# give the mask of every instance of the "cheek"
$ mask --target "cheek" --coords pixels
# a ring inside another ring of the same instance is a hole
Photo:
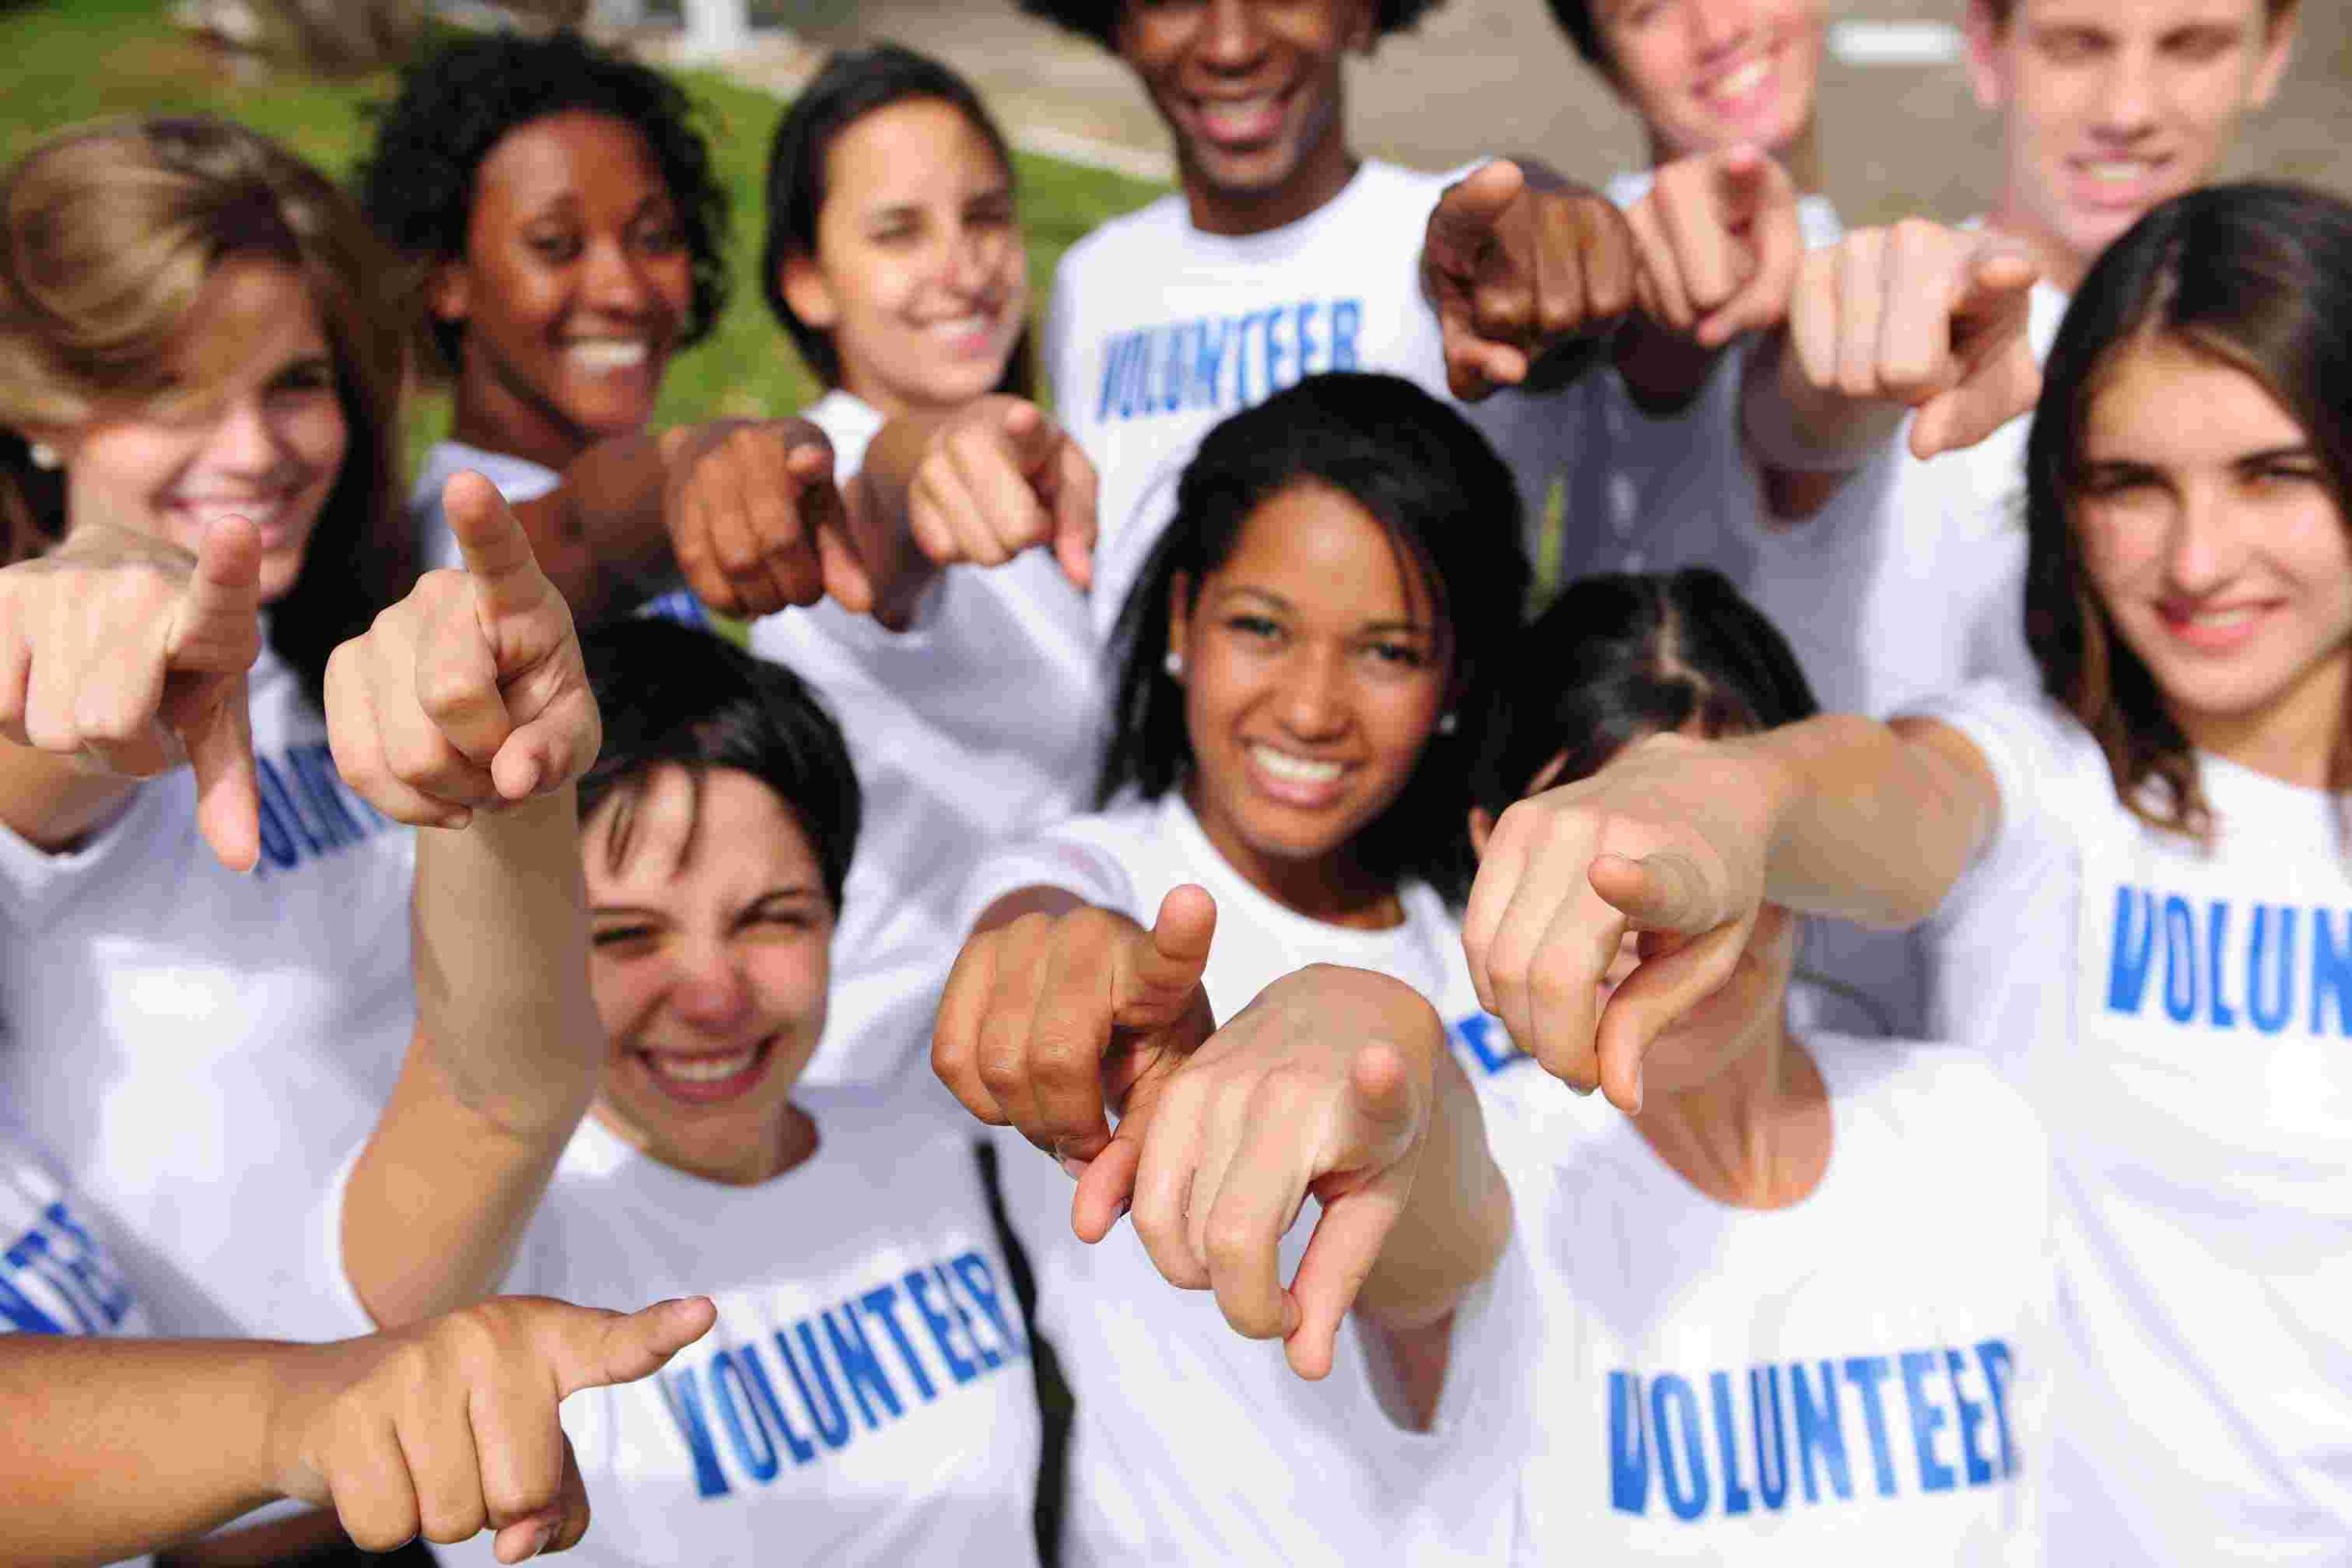
[[[107,516],[153,536],[164,533],[164,524],[152,510],[157,497],[197,457],[196,445],[146,431],[122,431],[85,437],[75,453],[69,475],[70,493]]]
[[[331,487],[348,452],[350,442],[350,426],[338,400],[322,400],[322,407],[306,412],[290,423],[286,436],[290,446],[307,462],[322,471],[322,484]]]
[[[694,299],[693,262],[690,255],[683,251],[675,254],[654,258],[646,265],[644,273],[649,288],[675,322],[682,323],[692,310]]]
[[[533,259],[526,253],[504,251],[469,265],[484,286],[471,291],[468,325],[503,338],[527,337],[540,333],[561,315],[571,293],[571,269],[548,266]]]
[[[660,965],[647,962],[628,962],[602,957],[592,949],[590,976],[593,998],[613,1053],[618,1054],[633,1043],[646,1019],[659,1000],[663,987]]]
[[[754,988],[763,1015],[778,1026],[795,1025],[811,1038],[823,1026],[830,977],[830,946],[823,936],[813,934],[787,943],[779,943],[760,953],[747,966],[747,976]]]

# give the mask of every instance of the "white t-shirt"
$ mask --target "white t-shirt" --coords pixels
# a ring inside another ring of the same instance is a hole
[[[829,602],[762,618],[750,630],[752,651],[790,667],[820,694],[842,728],[865,797],[862,825],[833,946],[835,964],[828,1027],[806,1081],[815,1084],[888,1081],[928,1046],[938,997],[961,941],[957,902],[967,874],[989,848],[1066,817],[1089,792],[1098,763],[1100,686],[1083,600],[1046,551],[1031,549],[1000,569],[950,568],[928,592],[910,628],[896,633]],[[853,397],[836,390],[805,412],[833,442],[839,478],[854,474],[882,417]]]
[[[69,1193],[53,1170],[5,1116],[0,1116],[0,1333],[92,1336],[142,1336],[152,1331],[132,1286],[112,1253],[107,1224]]]
[[[2130,816],[2090,736],[2055,706],[1987,682],[1923,709],[1969,737],[1995,773],[2003,813],[1996,838],[1949,897],[1935,924],[1949,1021],[2014,1072],[2043,1113],[2057,1162],[2064,1325],[2070,1348],[2052,1470],[2052,1562],[2343,1563],[2352,1542],[2352,1364],[2344,1321],[2352,1276],[2352,899],[2339,802],[2207,756],[2198,765],[2218,836],[2211,852]]]
[[[595,1517],[572,1556],[584,1568],[791,1562],[855,1564],[1035,1562],[1031,1517],[1040,1439],[1026,1330],[989,1219],[964,1114],[928,1079],[901,1093],[828,1091],[800,1099],[818,1124],[819,1149],[801,1166],[748,1189],[708,1182],[649,1158],[592,1116],[572,1137],[501,1290],[629,1311],[664,1298],[705,1293],[718,1304],[718,1325],[650,1379],[571,1396],[561,1411]],[[341,1181],[311,1228],[340,1282]],[[492,1563],[490,1534],[435,1552],[452,1564]],[[345,1283],[352,1333],[371,1325]]]
[[[1807,1035],[1830,1095],[1834,1145],[1820,1186],[1798,1204],[1769,1213],[1731,1208],[1690,1187],[1603,1100],[1566,1098],[1538,1120],[1490,1117],[1496,1151],[1512,1186],[1522,1248],[1532,1260],[1539,1311],[1505,1316],[1506,1337],[1455,1343],[1457,1357],[1500,1359],[1518,1370],[1541,1427],[1518,1492],[1519,1562],[2028,1563],[2040,1562],[2039,1475],[2045,1462],[2053,1273],[2048,1167],[2035,1118],[1997,1073],[1958,1048]],[[1533,1349],[1508,1338],[1532,1329]]]
[[[471,470],[486,477],[510,504],[539,499],[559,488],[562,477],[554,470],[516,456],[485,450],[452,439],[435,443],[427,452],[412,489],[409,511],[417,534],[419,570],[461,569],[463,559],[443,514],[441,498],[447,481],[459,471]]]
[[[323,718],[267,647],[250,673],[250,705],[261,800],[261,863],[249,876],[223,870],[196,830],[193,775],[184,769],[139,785],[117,818],[74,851],[51,855],[0,829],[0,1011],[17,1027],[0,1046],[0,1098],[34,1128],[74,1191],[116,1222],[112,1238],[157,1332],[170,1336],[315,1337],[322,1304],[311,1299],[300,1222],[345,1150],[368,1132],[389,1093],[414,1022],[409,916],[414,840],[344,787],[329,754]]]
[[[1091,610],[1099,636],[1112,629],[1149,552],[1172,517],[1177,482],[1203,435],[1224,418],[1319,371],[1355,370],[1396,373],[1448,402],[1441,333],[1419,285],[1419,260],[1427,220],[1443,190],[1467,170],[1430,175],[1367,159],[1338,195],[1309,215],[1263,233],[1224,237],[1193,228],[1181,192],[1098,227],[1067,253],[1057,269],[1045,328],[1045,358],[1060,420],[1098,468],[1102,487]],[[1463,410],[1498,449],[1519,480],[1532,538],[1557,462],[1557,398],[1501,393]]]
[[[1225,1322],[1211,1293],[1178,1292],[1156,1270],[1129,1224],[1089,1248],[1069,1228],[1072,1182],[1055,1164],[1016,1138],[1007,1137],[1001,1169],[1009,1212],[1037,1269],[1039,1331],[1055,1348],[1077,1396],[1063,1553],[1070,1563],[1492,1562],[1504,1548],[1509,1515],[1473,1506],[1483,1494],[1432,1462],[1467,1428],[1504,1447],[1523,1425],[1522,1388],[1503,1371],[1450,1376],[1432,1432],[1400,1431],[1382,1411],[1354,1320],[1345,1322],[1334,1372],[1313,1384],[1289,1371],[1280,1344],[1242,1339]],[[1249,885],[1217,854],[1178,793],[1069,821],[1036,840],[991,855],[975,875],[968,906],[976,915],[1001,896],[1026,886],[1053,886],[1148,924],[1168,890],[1188,882],[1205,886],[1218,904],[1218,929],[1204,984],[1217,1019],[1229,1019],[1272,981],[1315,962],[1380,971],[1416,986],[1450,1021],[1457,1049],[1507,1066],[1510,1049],[1477,1008],[1453,917],[1432,889],[1416,884],[1402,890],[1405,923],[1378,932],[1334,927],[1292,913]],[[1311,1204],[1283,1246],[1283,1278],[1295,1269],[1317,1212]],[[1487,1292],[1457,1315],[1458,1333],[1478,1334]],[[1529,1064],[1504,1076],[1555,1084]]]
[[[1922,462],[1909,456],[1907,419],[1882,454],[1847,481],[1818,514],[1785,524],[1764,519],[1753,479],[1739,487],[1751,553],[1740,586],[1789,637],[1825,711],[1881,716],[1987,676],[2030,693],[2040,688],[2022,630],[2026,542],[2023,510],[2025,454],[2031,417],[2019,415],[1977,446]],[[2045,359],[2064,313],[2067,297],[2048,284],[2036,284],[2030,299],[2029,342],[2038,362]]]

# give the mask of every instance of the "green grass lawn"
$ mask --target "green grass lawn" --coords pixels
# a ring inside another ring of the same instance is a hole
[[[0,60],[6,61],[6,91],[0,95],[0,164],[9,163],[53,130],[93,118],[143,112],[209,113],[236,118],[277,138],[338,178],[348,176],[368,138],[368,108],[390,97],[390,75],[337,82],[240,67],[169,23],[161,0],[74,0],[31,5],[0,0]],[[719,413],[748,415],[788,413],[812,400],[814,383],[761,304],[754,277],[763,211],[759,180],[781,100],[701,71],[679,73],[697,104],[731,203],[734,298],[714,334],[672,365],[658,413],[664,423]],[[1054,265],[1069,244],[1106,218],[1135,208],[1159,193],[1149,184],[1023,154],[1018,166],[1035,292],[1041,300]],[[421,450],[446,423],[446,406],[432,398],[415,412],[411,450]]]

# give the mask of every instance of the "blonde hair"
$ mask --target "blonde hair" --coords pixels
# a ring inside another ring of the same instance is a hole
[[[173,347],[191,326],[190,310],[215,267],[230,257],[268,257],[292,267],[303,276],[326,330],[349,434],[347,453],[297,581],[272,613],[272,642],[316,695],[328,653],[405,590],[412,571],[397,464],[400,398],[406,369],[407,310],[394,291],[397,271],[353,203],[324,176],[266,138],[239,126],[204,118],[144,118],[66,131],[31,151],[0,179],[0,522],[11,545],[61,536],[65,525],[62,477],[33,465],[24,430],[82,423],[101,406],[145,403],[165,392]]]

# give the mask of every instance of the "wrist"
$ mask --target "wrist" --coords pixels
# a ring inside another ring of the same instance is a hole
[[[1859,468],[1888,446],[1907,410],[1883,400],[1857,400],[1805,382],[1785,332],[1770,334],[1751,355],[1740,402],[1739,421],[1743,445],[1760,468],[1793,473],[1844,473]]]

